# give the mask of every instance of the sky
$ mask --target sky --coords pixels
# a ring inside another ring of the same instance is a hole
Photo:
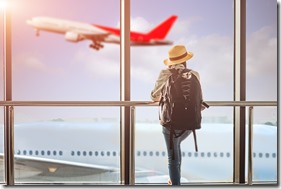
[[[26,20],[39,16],[46,16],[97,24],[113,27],[120,27],[120,8],[119,1],[113,0],[12,0],[12,28],[13,100],[89,100],[118,101],[120,97],[120,67],[120,47],[115,44],[104,44],[104,48],[97,52],[89,47],[90,41],[84,41],[77,43],[66,42],[63,35],[61,35],[42,31],[37,38],[34,29],[26,24]],[[188,67],[199,72],[201,79],[203,93],[205,101],[233,101],[233,40],[234,35],[233,0],[179,0],[175,1],[171,0],[131,0],[131,30],[144,32],[148,31],[171,15],[177,15],[178,18],[167,37],[176,44],[184,44],[188,50],[194,53],[194,57],[188,61]],[[276,0],[247,0],[247,100],[277,101],[277,11]],[[156,47],[131,47],[131,100],[149,101],[151,92],[161,69],[166,69],[162,61],[167,58],[170,46],[160,46]],[[232,108],[213,108],[214,112],[208,110],[205,115],[220,116],[232,116]],[[276,109],[271,110],[261,110],[263,116],[269,119],[276,119]],[[147,119],[157,116],[153,107],[153,112]],[[139,112],[147,112],[146,107]]]

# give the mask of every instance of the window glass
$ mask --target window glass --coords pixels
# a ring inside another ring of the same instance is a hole
[[[119,93],[120,73],[119,75],[120,48],[118,44],[119,37],[115,35],[110,36],[104,35],[107,31],[100,29],[105,26],[119,29],[120,15],[119,1],[113,0],[62,0],[58,1],[54,0],[12,0],[13,4],[12,19],[12,36],[13,90],[13,100],[120,100]],[[90,48],[95,42],[105,46],[97,50]],[[34,25],[41,28],[42,29],[34,29]],[[43,28],[50,31],[54,32],[43,31]],[[107,41],[111,43],[102,42],[100,41]]]
[[[247,65],[247,83],[247,100],[254,101],[277,101],[277,83],[278,79],[277,72],[277,48],[278,50],[277,41],[277,2],[273,0],[247,0],[247,17],[246,26],[247,42],[246,47],[247,57],[246,61]],[[277,181],[277,157],[273,157],[272,154],[277,154],[277,107],[254,107],[253,146],[253,182],[268,181]]]
[[[233,0],[180,0],[176,2],[169,0],[159,0],[151,1],[147,0],[141,1],[135,0],[131,0],[131,30],[146,33],[151,31],[159,24],[174,14],[178,17],[167,34],[165,40],[169,40],[175,44],[182,44],[186,46],[187,50],[193,52],[194,56],[186,62],[189,68],[199,72],[205,100],[233,100],[233,29],[234,25],[233,20]],[[155,39],[153,39],[142,46],[131,46],[132,82],[132,100],[150,100],[150,93],[161,70],[166,68],[163,62],[168,56],[168,51],[172,46],[171,44],[167,45],[151,45]],[[154,13],[157,8],[157,14]]]
[[[257,100],[266,101],[270,100],[277,101],[277,2],[273,0],[247,0],[247,45],[246,43],[247,51],[247,100]]]
[[[15,143],[14,147],[16,152],[15,159],[15,184],[26,184],[33,183],[38,184],[42,183],[47,184],[57,183],[74,184],[83,184],[87,183],[98,184],[120,184],[120,154],[116,155],[120,148],[120,131],[119,108],[102,107],[96,108],[81,108],[39,107],[35,108],[29,107],[17,107],[15,110]],[[115,151],[114,157],[110,152]]]
[[[277,166],[278,168],[278,156],[276,155],[278,150],[277,126],[277,116],[276,114],[277,108],[269,107],[256,107],[254,110],[253,139],[253,147],[252,151],[253,151],[252,157],[253,163],[253,179],[252,177],[253,182],[260,182],[264,181],[271,182],[276,182],[278,173]],[[262,112],[268,112],[265,116]],[[264,115],[261,117],[257,115]],[[247,168],[246,171],[247,173]]]
[[[231,107],[225,108],[220,107],[218,108],[212,107],[212,109],[221,109],[222,112],[230,112],[229,116],[225,113],[223,116],[211,117],[202,121],[202,128],[196,131],[198,146],[198,152],[195,152],[194,141],[193,134],[189,135],[187,139],[182,142],[181,151],[182,149],[182,162],[181,166],[183,181],[183,183],[212,182],[232,182],[233,178],[233,127]],[[157,109],[157,107],[137,107],[136,112],[135,147],[136,184],[166,184],[169,177],[168,170],[168,159],[166,151],[166,145],[162,131],[162,127],[157,119],[144,119],[142,116],[143,112],[146,112],[150,109]],[[147,175],[138,176],[140,171],[145,171]],[[155,152],[158,151],[163,154],[159,156]]]

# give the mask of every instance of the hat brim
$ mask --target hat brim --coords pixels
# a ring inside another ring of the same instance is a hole
[[[175,61],[171,61],[169,58],[164,60],[164,64],[168,66],[179,64],[183,63],[184,62],[185,62],[193,57],[193,53],[191,52],[187,52],[187,55],[184,57],[180,59]]]

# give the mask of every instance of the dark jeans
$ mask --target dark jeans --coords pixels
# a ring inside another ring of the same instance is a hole
[[[170,148],[170,131],[168,128],[164,127],[163,128],[163,132],[166,144],[168,155],[168,163],[169,175],[172,182],[172,185],[180,185],[181,171],[181,150],[180,146],[181,142],[189,136],[192,131],[191,130],[187,130],[183,132],[182,130],[175,130],[175,134],[173,137],[173,144],[174,156],[174,160],[172,157],[173,154],[171,149]]]

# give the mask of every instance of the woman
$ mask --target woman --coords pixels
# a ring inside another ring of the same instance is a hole
[[[173,130],[174,134],[173,135],[171,131],[168,127],[163,127],[163,132],[166,144],[168,154],[168,158],[169,166],[168,164],[170,178],[167,184],[176,185],[180,185],[181,171],[181,150],[180,146],[182,141],[186,139],[190,134],[193,130]],[[168,69],[161,70],[160,74],[157,80],[154,88],[151,93],[151,99],[154,101],[160,101],[162,88],[163,88],[166,82],[171,75],[176,72],[180,72],[186,69],[186,61],[193,57],[193,53],[187,51],[184,45],[177,45],[172,47],[169,51],[169,58],[163,61],[167,68]],[[192,74],[196,76],[200,82],[199,74],[192,70]],[[174,141],[170,142],[171,138]],[[170,135],[172,135],[171,137],[170,139]],[[171,146],[169,146],[172,145],[172,149]]]

